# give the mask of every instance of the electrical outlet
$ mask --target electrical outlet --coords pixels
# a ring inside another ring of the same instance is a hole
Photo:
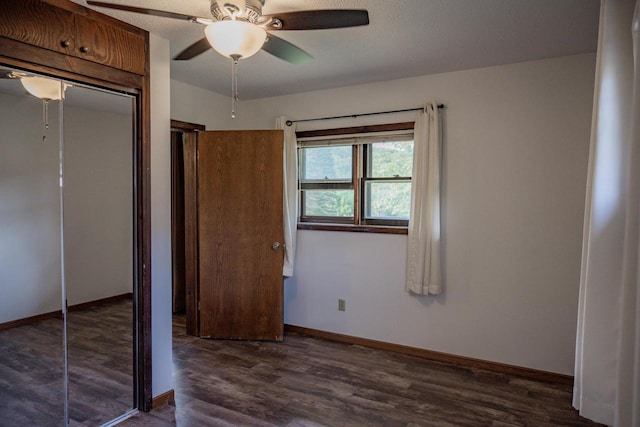
[[[346,311],[346,307],[345,306],[346,304],[344,299],[339,299],[338,302],[338,310],[341,311]]]

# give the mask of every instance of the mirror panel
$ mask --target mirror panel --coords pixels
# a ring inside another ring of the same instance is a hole
[[[22,83],[22,79],[30,79],[32,75],[0,67],[0,333],[0,425],[25,425],[58,426],[64,424],[64,360],[61,271],[61,238],[59,168],[60,137],[59,114],[61,101],[44,101],[29,94]],[[49,85],[59,92],[61,81],[50,80]],[[48,128],[43,127],[46,118]]]
[[[66,90],[64,110],[64,231],[65,278],[68,309],[67,332],[69,398],[69,422],[90,425],[99,425],[130,411],[134,406],[134,347],[133,343],[134,237],[133,219],[134,193],[133,189],[134,99],[128,96],[75,85]]]

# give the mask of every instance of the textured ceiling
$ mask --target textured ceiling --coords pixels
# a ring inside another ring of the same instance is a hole
[[[370,17],[370,26],[344,29],[304,31],[279,31],[277,35],[299,46],[314,57],[314,61],[304,65],[292,65],[263,52],[240,62],[239,71],[240,98],[250,99],[422,75],[596,51],[600,0],[304,0],[266,0],[262,13],[269,14],[285,11],[319,9],[368,9]],[[231,68],[230,60],[211,51],[189,61],[171,61],[171,78],[226,95],[230,92]],[[150,31],[170,41],[172,57],[204,35],[202,26],[176,20],[115,11],[93,7],[97,10]],[[209,0],[108,0],[109,2],[209,17]],[[73,0],[83,5],[84,0]]]

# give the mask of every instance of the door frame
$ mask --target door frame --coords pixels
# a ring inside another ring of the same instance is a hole
[[[198,241],[197,182],[198,173],[197,150],[197,132],[183,134],[184,176],[185,183],[184,188],[184,195],[185,205],[196,206],[196,209],[185,210],[185,280],[186,308],[186,334],[194,336],[200,336],[199,302],[199,287],[198,260],[199,256]]]
[[[178,187],[182,187],[182,201],[191,200],[195,200],[196,193],[194,188],[196,175],[189,174],[197,167],[195,153],[197,132],[207,130],[204,125],[175,120],[171,119],[171,132],[179,132],[183,138],[176,139],[172,138],[171,157],[172,171],[171,218],[172,236],[172,267],[176,266],[176,259],[180,256],[177,242],[184,241],[184,275],[182,279],[184,283],[186,323],[186,334],[198,336],[199,332],[197,281],[197,243],[188,238],[194,234],[185,232],[187,226],[191,231],[195,225],[197,231],[197,216],[195,212],[189,212],[184,210],[184,202],[181,207],[174,191]],[[181,159],[183,163],[182,174],[176,171],[176,163]],[[172,278],[172,299],[173,294],[175,274]],[[196,267],[187,265],[191,261]],[[191,167],[185,167],[188,161]],[[179,148],[177,144],[183,145]]]

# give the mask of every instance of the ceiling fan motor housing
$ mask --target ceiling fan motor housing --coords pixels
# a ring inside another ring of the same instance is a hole
[[[235,19],[244,20],[253,24],[257,23],[262,15],[262,7],[264,4],[264,0],[211,0],[211,13],[214,19],[220,21],[233,19],[235,14]]]

